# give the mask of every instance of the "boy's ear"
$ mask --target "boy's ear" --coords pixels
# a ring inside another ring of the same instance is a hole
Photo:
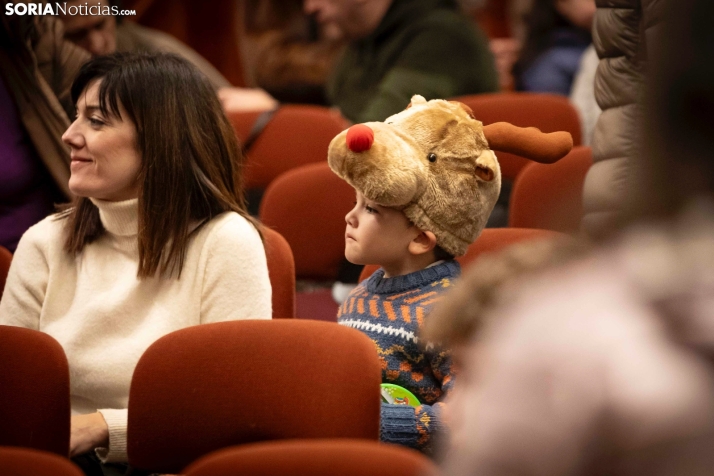
[[[437,240],[435,235],[430,231],[422,231],[408,244],[408,250],[411,254],[416,255],[420,255],[431,251],[435,248]]]

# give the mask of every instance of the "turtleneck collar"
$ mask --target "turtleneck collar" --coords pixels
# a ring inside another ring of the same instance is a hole
[[[121,236],[128,236],[137,235],[138,231],[138,199],[132,199],[124,201],[108,201],[90,198],[91,202],[99,209],[101,222],[106,231],[114,235]]]
[[[448,260],[409,274],[388,278],[384,278],[384,269],[380,268],[369,278],[366,284],[367,291],[376,294],[394,294],[416,289],[443,278],[456,277],[460,275],[460,266],[458,262],[454,260]]]

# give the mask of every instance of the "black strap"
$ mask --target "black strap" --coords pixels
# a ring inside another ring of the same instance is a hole
[[[244,142],[242,146],[244,153],[247,153],[251,147],[279,109],[279,106],[274,109],[265,111],[258,116],[252,127],[248,136]]]

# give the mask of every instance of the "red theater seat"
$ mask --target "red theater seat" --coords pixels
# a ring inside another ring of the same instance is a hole
[[[11,263],[12,259],[12,255],[9,250],[1,246],[0,247],[0,299],[3,293],[7,277]]]
[[[0,326],[0,446],[16,446],[35,449],[57,454],[66,457],[69,452],[70,420],[70,387],[68,363],[63,349],[57,341],[45,333],[20,327]]]
[[[516,92],[503,93],[483,94],[457,97],[453,99],[464,103],[472,109],[476,118],[485,125],[500,121],[508,122],[521,127],[535,127],[544,132],[566,131],[572,134],[574,146],[581,145],[581,128],[578,113],[566,97],[551,94]],[[497,156],[501,168],[502,176],[507,179],[513,180],[524,167],[531,162],[527,159],[511,154],[497,151]]]
[[[418,452],[401,446],[383,444],[363,440],[342,439],[338,440],[298,440],[260,443],[224,449],[203,458],[191,465],[186,471],[186,476],[232,476],[237,475],[270,476],[276,475],[289,476],[422,476],[436,476],[438,472],[436,466],[430,459]]]
[[[510,198],[509,226],[524,228],[539,228],[569,233],[574,233],[579,230],[582,212],[583,188],[586,174],[592,163],[592,153],[590,147],[576,147],[564,158],[553,164],[543,164],[533,163],[526,166],[515,180]]]
[[[263,223],[281,233],[289,243],[294,255],[297,279],[335,280],[344,254],[345,216],[353,206],[355,198],[355,190],[332,172],[326,162],[322,162],[297,168],[281,175],[267,189],[261,203],[260,218]]]
[[[272,318],[295,318],[295,266],[291,249],[284,237],[277,232],[264,226],[261,230],[263,234],[268,268],[272,291]]]
[[[257,320],[206,324],[177,331],[161,338],[147,349],[135,369],[130,390],[128,424],[128,453],[130,465],[142,470],[161,473],[180,473],[187,465],[207,453],[233,445],[270,440],[304,438],[357,438],[378,441],[379,432],[381,367],[373,342],[361,332],[331,323],[306,320]]]
[[[65,457],[61,457],[55,454],[41,451],[22,448],[0,447],[0,473],[4,476],[83,476],[83,472]]]
[[[304,105],[285,105],[278,109],[247,151],[246,173],[246,189],[264,189],[278,176],[284,172],[306,164],[326,161],[329,142],[347,126],[343,118],[334,110],[324,107]],[[244,142],[257,116],[255,112],[229,112],[227,112],[237,134]]]

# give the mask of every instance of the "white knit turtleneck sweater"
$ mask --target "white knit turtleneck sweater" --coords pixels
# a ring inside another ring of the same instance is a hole
[[[107,462],[126,462],[126,430],[129,387],[134,368],[143,352],[157,339],[175,330],[204,323],[243,319],[269,319],[271,315],[271,291],[264,249],[257,231],[246,219],[233,212],[222,213],[200,229],[190,242],[180,279],[137,278],[138,262],[137,234],[138,204],[136,199],[122,202],[91,201],[99,208],[101,220],[106,232],[101,238],[86,246],[80,256],[70,256],[63,249],[65,220],[50,216],[28,230],[22,238],[15,253],[0,306],[0,324],[30,328],[50,334],[62,345],[69,361],[73,415],[101,411],[109,427],[109,448],[97,450],[99,455]]]

